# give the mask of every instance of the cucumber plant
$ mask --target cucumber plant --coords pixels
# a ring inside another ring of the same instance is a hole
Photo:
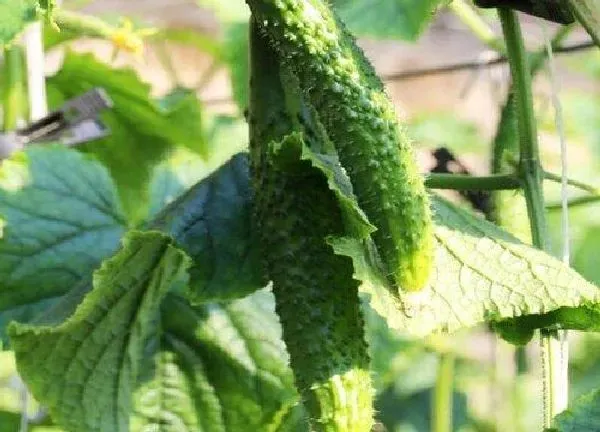
[[[43,426],[68,431],[113,432],[163,430],[230,432],[251,430],[353,432],[376,430],[384,420],[369,353],[380,353],[372,334],[377,324],[396,334],[417,339],[487,323],[508,341],[523,345],[540,328],[546,333],[564,329],[600,332],[600,289],[548,253],[541,186],[543,174],[535,132],[530,76],[517,18],[508,8],[499,10],[514,82],[514,111],[507,112],[496,145],[495,175],[483,177],[432,175],[425,179],[417,170],[411,145],[372,66],[332,7],[322,0],[246,0],[252,13],[249,38],[251,47],[248,122],[249,150],[238,144],[224,150],[219,135],[237,141],[232,118],[218,118],[209,133],[204,127],[205,118],[192,89],[178,88],[157,102],[132,70],[114,70],[87,55],[68,53],[60,70],[47,83],[52,107],[90,87],[103,86],[115,103],[107,119],[113,135],[75,150],[47,144],[29,147],[0,162],[0,336],[30,392],[50,413]],[[426,184],[445,189],[524,191],[533,246],[425,189]],[[142,33],[110,26],[97,19],[57,10],[53,21],[71,32],[63,41],[80,35],[99,37],[139,54]],[[19,50],[7,45],[3,64],[9,89],[2,89],[4,129],[8,134],[26,110]],[[450,431],[453,364],[460,359],[450,347],[434,348],[443,354],[430,421],[435,432]],[[569,414],[548,413],[545,427],[561,431],[598,429],[597,392],[573,406]],[[3,4],[16,19],[0,29],[1,42],[9,42],[40,8],[50,13],[50,2],[10,2]],[[0,406],[0,426],[14,427],[36,421],[25,408],[20,416]],[[588,28],[597,18],[593,3],[566,1]],[[517,167],[501,158],[507,150],[515,154]],[[348,13],[348,4],[338,0],[332,4]],[[532,69],[538,68],[544,56],[533,57]],[[418,3],[432,9],[438,1]]]

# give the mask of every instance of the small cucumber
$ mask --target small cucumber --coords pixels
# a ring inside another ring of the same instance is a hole
[[[293,77],[287,76],[284,87],[277,58],[255,26],[251,24],[251,73],[249,118],[251,171],[254,194],[254,223],[260,239],[261,251],[266,274],[272,282],[276,305],[296,382],[309,415],[311,430],[329,432],[364,432],[370,430],[373,422],[372,391],[367,347],[364,337],[364,323],[358,295],[358,282],[354,280],[351,259],[336,255],[326,241],[326,237],[342,235],[343,226],[341,211],[333,193],[329,190],[325,176],[305,161],[297,161],[293,167],[281,167],[273,154],[274,144],[301,138],[313,149],[322,149],[326,144],[317,127],[312,127],[310,112],[293,90]]]
[[[322,0],[246,0],[254,16],[287,66],[295,71],[305,96],[316,111],[338,153],[341,162],[348,173],[360,206],[377,229],[373,234],[373,239],[392,283],[398,288],[408,291],[415,291],[424,287],[431,272],[433,257],[433,232],[429,199],[421,176],[418,172],[411,144],[398,123],[393,107],[372,67],[345,28],[327,5]]]

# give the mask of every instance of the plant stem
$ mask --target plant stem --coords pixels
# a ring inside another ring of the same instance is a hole
[[[23,111],[23,86],[24,82],[22,49],[16,44],[4,50],[4,65],[3,70],[4,76],[3,83],[5,92],[2,106],[3,108],[3,120],[2,124],[4,132],[7,132],[16,129],[19,117]]]
[[[484,176],[475,176],[460,174],[430,173],[425,178],[425,186],[432,189],[472,190],[484,190],[488,191],[495,190],[506,190],[517,189],[521,187],[520,181],[516,176],[509,174],[503,174]]]
[[[483,43],[489,48],[502,54],[506,54],[506,48],[502,42],[502,39],[497,36],[489,26],[473,8],[463,0],[454,0],[447,5],[453,12],[471,31]]]
[[[492,157],[491,172],[496,173],[512,173],[520,166],[516,155],[519,151],[518,138],[518,131],[514,83],[509,90],[507,99],[503,107],[496,135],[492,144]],[[493,221],[526,243],[531,243],[531,232],[527,215],[527,206],[523,191],[497,191],[492,193],[493,209],[491,216]],[[525,347],[516,347],[515,355],[516,375],[511,393],[513,420],[512,430],[519,432],[524,430],[522,415],[522,407],[526,397],[523,393],[523,377],[529,369]],[[532,78],[542,67],[547,57],[547,49],[540,49],[529,57]],[[559,47],[567,36],[573,30],[574,26],[561,26],[554,35],[551,41],[552,47]]]
[[[25,47],[27,71],[27,79],[30,120],[35,121],[47,115],[48,110],[46,96],[45,73],[45,60],[43,44],[42,27],[40,22],[35,22],[26,29],[23,35],[23,43]]]
[[[548,56],[547,49],[543,47],[531,57],[530,62],[531,73],[533,77],[543,66]],[[556,49],[560,47],[562,43],[575,27],[574,25],[567,25],[565,26],[561,26],[556,32],[552,38],[550,42],[552,49]]]
[[[65,10],[61,9],[54,10],[53,18],[60,29],[75,32],[81,36],[96,37],[106,39],[110,39],[112,35],[117,29],[117,28],[107,23],[101,19],[93,16]]]
[[[506,48],[502,42],[502,39],[498,37],[490,27],[472,7],[463,0],[454,0],[447,6],[471,31],[475,36],[489,48],[502,54],[506,54]]]
[[[85,36],[104,39],[110,41],[117,50],[123,50],[138,56],[142,56],[144,45],[144,38],[154,35],[157,31],[152,28],[147,28],[135,29],[129,20],[123,18],[121,26],[113,26],[98,18],[93,16],[59,9],[54,12],[53,17],[57,25],[62,29],[80,36]]]
[[[568,388],[564,388],[568,383],[568,368],[564,367],[568,360],[568,344],[565,330],[547,329],[541,329],[541,341],[544,366],[543,370],[544,374],[543,378],[545,383],[544,395],[548,400],[544,400],[544,428],[550,428],[554,417],[566,409],[568,404]]]
[[[524,186],[524,190],[529,218],[533,245],[543,250],[548,251],[546,239],[547,232],[542,184],[543,172],[539,159],[539,151],[533,103],[530,67],[524,46],[521,31],[516,13],[510,9],[500,8],[498,10],[505,38],[517,104],[517,121],[519,133],[519,174]],[[562,388],[562,372],[560,367],[563,353],[560,345],[556,343],[554,335],[542,331],[541,336],[542,354],[545,368],[544,387],[544,427],[549,429],[553,417],[562,410],[558,403],[563,401],[561,395],[566,389]]]
[[[542,184],[543,172],[539,160],[539,151],[535,116],[533,106],[531,75],[526,52],[524,46],[518,19],[515,12],[509,9],[502,8],[498,9],[506,41],[512,77],[515,89],[516,99],[517,120],[519,136],[519,151],[520,155],[518,172],[523,184],[527,205],[533,245],[546,251],[546,222],[544,212],[544,204]]]
[[[575,198],[569,200],[568,204],[569,208],[588,204],[592,204],[600,202],[600,195],[594,195],[592,196],[586,196]],[[550,211],[558,210],[562,210],[562,202],[554,203],[547,204],[546,209]]]
[[[567,178],[566,183],[577,188],[590,193],[596,195],[600,194],[600,188],[585,183],[577,180]],[[544,170],[544,178],[558,183],[562,183],[563,178],[561,175],[555,174]]]
[[[433,394],[432,407],[432,432],[452,432],[453,391],[454,383],[454,370],[455,360],[453,354],[449,353],[445,353],[440,355],[437,378]]]

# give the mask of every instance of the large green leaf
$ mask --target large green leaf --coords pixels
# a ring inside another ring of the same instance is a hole
[[[94,288],[77,307],[72,316],[56,326],[11,323],[9,332],[17,360],[18,369],[36,398],[48,406],[54,419],[67,430],[90,431],[127,431],[131,406],[131,394],[139,375],[139,363],[143,355],[147,340],[156,333],[161,301],[172,286],[185,277],[185,270],[189,263],[184,253],[172,246],[168,238],[158,233],[134,233],[125,238],[121,251],[105,263],[94,275]]]
[[[554,428],[549,431],[568,432],[596,432],[600,431],[600,389],[591,393],[581,397],[576,400],[569,409],[558,415],[554,420],[553,424]]]
[[[351,32],[359,36],[367,36],[385,39],[398,39],[414,41],[426,27],[433,17],[435,9],[446,0],[386,0],[375,3],[368,0],[333,0],[332,4],[349,28]]]
[[[2,226],[0,245],[0,326],[13,317],[26,321],[36,311],[47,307],[53,299],[63,294],[100,264],[102,260],[116,249],[125,224],[113,184],[106,169],[97,162],[78,152],[60,147],[33,147],[24,152],[15,154],[9,159],[3,161],[0,167],[0,222]]]
[[[102,118],[110,129],[109,137],[81,146],[87,151],[95,154],[109,169],[119,188],[119,193],[127,211],[133,221],[138,221],[143,217],[146,210],[148,195],[148,184],[152,167],[162,159],[169,149],[176,145],[183,145],[203,153],[204,136],[199,136],[198,127],[190,128],[179,124],[181,118],[194,119],[199,123],[199,109],[193,95],[186,91],[179,91],[162,101],[164,106],[173,110],[164,109],[150,97],[150,87],[141,81],[133,71],[128,69],[113,69],[97,60],[91,54],[76,54],[69,51],[59,72],[48,80],[51,105],[58,106],[66,99],[77,96],[94,87],[102,87],[114,102],[113,108],[103,114]]]
[[[568,0],[569,3],[575,15],[578,20],[588,32],[597,45],[600,47],[600,2],[597,0]]]
[[[436,228],[435,233],[436,241],[435,272],[424,290],[414,295],[407,295],[396,301],[384,291],[369,283],[363,285],[371,295],[371,305],[388,320],[388,324],[416,336],[423,336],[436,331],[452,331],[487,321],[500,322],[507,318],[523,316],[521,338],[529,337],[533,329],[555,325],[584,330],[593,330],[597,328],[595,304],[600,301],[600,290],[588,282],[576,272],[553,257],[522,243],[496,226],[465,211],[440,198],[434,198]],[[365,280],[370,276],[362,275]]]
[[[37,14],[38,0],[0,0],[0,17],[2,17],[0,21],[0,48],[4,44],[10,43],[23,29],[27,23],[35,20]]]
[[[241,297],[265,285],[262,279],[259,262],[250,224],[250,205],[251,193],[248,178],[248,163],[246,154],[238,154],[214,173],[201,181],[172,203],[149,224],[150,228],[165,232],[172,236],[180,247],[188,253],[193,260],[193,265],[190,270],[190,298],[195,302]]]
[[[163,333],[161,341],[161,358],[169,368],[169,384],[158,373],[137,391],[138,401],[147,400],[136,421],[148,427],[151,419],[160,417],[150,414],[150,410],[157,411],[159,403],[165,404],[169,399],[161,399],[153,389],[157,387],[165,393],[172,388],[187,391],[187,396],[172,400],[173,405],[161,409],[171,412],[188,404],[196,406],[184,430],[219,432],[243,432],[248,430],[277,431],[307,430],[302,428],[302,414],[284,346],[272,296],[269,292],[263,291],[246,298],[227,304],[206,304],[194,309],[180,298],[171,295],[163,305],[162,318]]]
[[[265,291],[229,304],[204,304],[195,308],[177,294],[186,278],[185,269],[190,261],[167,237],[156,232],[128,234],[120,252],[104,264],[94,277],[94,289],[87,285],[76,289],[35,325],[12,324],[10,331],[19,370],[35,397],[50,408],[53,418],[67,430],[119,432],[153,430],[165,431],[242,432],[247,430],[290,431],[302,430],[303,415],[293,383],[271,294]],[[68,318],[60,323],[61,315]]]

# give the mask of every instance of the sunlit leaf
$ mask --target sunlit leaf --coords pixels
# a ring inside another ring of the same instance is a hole
[[[153,357],[157,368],[150,368],[152,379],[145,382],[136,392],[138,414],[132,425],[146,428],[159,422],[173,424],[173,419],[185,419],[180,413],[187,405],[186,430],[218,432],[243,432],[249,430],[272,431],[303,431],[303,415],[293,383],[277,317],[274,312],[274,302],[271,293],[262,291],[242,300],[227,304],[207,304],[193,308],[180,299],[171,295],[163,305],[162,316],[163,335],[159,343],[162,350]]]
[[[127,235],[122,249],[95,273],[93,290],[89,285],[76,290],[55,309],[64,309],[63,317],[51,312],[34,325],[11,324],[11,334],[19,370],[35,397],[49,407],[54,419],[68,430],[108,432],[144,431],[157,428],[162,431],[243,432],[248,430],[283,431],[301,431],[304,417],[292,379],[271,294],[265,291],[232,303],[204,304],[195,308],[179,295],[189,261],[183,252],[175,248],[169,238],[156,232],[138,233]]]
[[[435,233],[437,248],[434,273],[425,289],[417,294],[405,296],[395,302],[391,297],[385,300],[383,296],[387,291],[374,289],[373,285],[365,284],[366,291],[371,291],[371,303],[378,312],[388,319],[390,325],[415,336],[423,336],[436,331],[451,331],[489,321],[506,324],[502,319],[523,316],[519,328],[528,338],[532,329],[556,325],[561,325],[567,328],[595,330],[595,305],[600,299],[600,290],[557,259],[522,243],[496,226],[465,211],[440,198],[434,198],[436,228]]]
[[[164,110],[150,97],[150,87],[141,81],[131,69],[113,69],[97,60],[91,54],[77,54],[69,52],[66,56],[62,67],[58,73],[48,79],[49,93],[52,105],[57,107],[66,99],[78,96],[94,87],[103,87],[114,103],[114,107],[101,115],[111,134],[106,138],[89,143],[81,147],[86,151],[93,153],[108,167],[119,189],[119,194],[131,221],[138,222],[146,214],[148,202],[148,185],[152,168],[176,145],[182,145],[202,152],[203,138],[199,133],[197,126],[190,130],[184,125],[179,125],[177,120],[188,116],[199,122],[199,109],[193,95],[186,91],[168,99],[166,105],[175,111]]]
[[[332,4],[352,32],[358,36],[366,36],[384,39],[400,39],[414,41],[432,19],[436,8],[446,0],[386,0],[377,2],[376,7],[372,2],[365,0],[333,0]]]
[[[157,324],[162,300],[170,288],[185,276],[185,270],[189,263],[185,254],[172,246],[168,238],[158,233],[133,233],[127,237],[120,252],[104,263],[94,276],[94,288],[76,308],[72,316],[55,326],[45,325],[11,324],[9,332],[16,356],[18,369],[36,398],[48,406],[54,419],[68,430],[119,432],[128,430],[129,415],[132,408],[131,395],[140,373],[139,366],[148,339],[158,331]]]
[[[236,22],[246,22],[250,15],[249,9],[248,8],[243,1],[235,0],[196,0],[199,5],[212,11],[213,11],[219,20],[225,23]]]
[[[34,21],[36,18],[36,12],[39,2],[38,0],[2,0],[0,3],[0,17],[2,17],[0,21],[0,48],[5,44],[10,43],[23,29],[27,23]]]

